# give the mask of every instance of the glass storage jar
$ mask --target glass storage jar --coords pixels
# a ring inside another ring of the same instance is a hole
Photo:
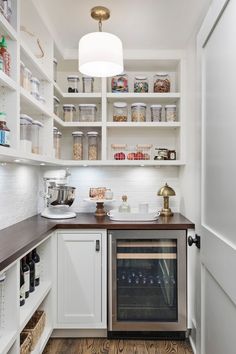
[[[113,105],[113,121],[116,122],[127,122],[128,118],[128,112],[127,103],[125,102],[114,102]]]
[[[113,77],[112,76],[111,84],[111,88],[112,92],[128,92],[128,76],[125,74],[119,74],[121,75],[117,75]]]
[[[54,151],[54,155],[56,159],[60,159],[61,157],[61,143],[62,133],[58,131],[58,130],[55,126],[53,129],[53,139]]]
[[[88,160],[98,160],[98,132],[94,131],[89,131],[91,132],[87,132],[88,142]]]
[[[148,91],[148,78],[145,76],[136,76],[134,82],[134,92],[137,93],[147,93]]]
[[[63,117],[65,122],[72,122],[76,120],[76,110],[75,105],[71,104],[64,104],[63,106],[63,110],[64,112]]]
[[[32,153],[38,154],[42,153],[41,148],[41,143],[40,139],[41,133],[43,126],[43,124],[41,122],[37,121],[33,121],[32,124]]]
[[[54,114],[58,116],[59,118],[60,112],[60,102],[59,97],[58,99],[55,95],[53,98],[54,104]]]
[[[157,105],[152,105],[150,106],[151,114],[151,121],[154,122],[160,122],[162,119],[162,105],[161,105],[155,104]]]
[[[170,92],[170,79],[168,73],[158,72],[154,77],[154,92],[159,93],[165,93]]]
[[[92,122],[96,121],[96,116],[97,108],[96,104],[80,104],[78,105],[79,111],[79,121],[84,122]]]
[[[22,151],[29,153],[31,153],[32,149],[32,123],[33,119],[27,115],[25,114],[21,114],[20,117],[20,147]]]
[[[132,122],[145,122],[146,120],[146,104],[144,103],[133,103],[131,106],[131,118]]]
[[[25,70],[25,65],[21,60],[20,65],[20,84],[22,88],[24,84],[24,78],[25,72],[24,74]]]
[[[39,99],[40,94],[39,92],[40,82],[36,77],[32,77],[31,80],[31,95],[35,97],[37,99]]]
[[[79,76],[73,75],[71,75],[67,77],[68,85],[68,92],[71,93],[78,93],[79,91]]]
[[[25,66],[23,81],[23,88],[28,91],[31,92],[31,82],[32,74],[30,70],[26,67]]]
[[[83,141],[84,133],[81,131],[75,131],[72,133],[73,139],[73,159],[76,160],[83,160]]]
[[[58,63],[56,58],[54,58],[53,61],[53,76],[54,82],[57,82],[57,67]]]
[[[176,105],[166,105],[165,108],[165,118],[166,122],[173,122],[177,120],[176,107]]]
[[[95,78],[91,77],[84,76],[83,78],[82,76],[82,81],[83,93],[93,93],[94,89],[94,79]]]

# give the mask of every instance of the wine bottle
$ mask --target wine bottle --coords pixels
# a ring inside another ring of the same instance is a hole
[[[33,260],[32,259],[32,254],[31,252],[26,256],[26,260],[28,267],[29,265],[30,273],[30,292],[34,292],[35,288],[35,264]]]
[[[35,264],[35,286],[38,286],[40,283],[40,256],[38,254],[36,249],[35,248],[32,252],[32,258]]]
[[[25,286],[24,275],[22,268],[22,265],[20,268],[20,306],[23,306],[25,303],[25,289],[24,284]]]
[[[22,268],[24,276],[25,286],[25,298],[28,298],[29,297],[30,287],[30,269],[26,262],[26,257],[23,257],[22,260]]]

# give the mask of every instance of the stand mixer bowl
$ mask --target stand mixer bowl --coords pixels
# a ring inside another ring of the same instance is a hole
[[[55,186],[49,186],[48,189],[48,193],[49,197],[48,201],[49,205],[54,206],[70,206],[73,204],[75,197],[75,190],[76,188],[74,187],[62,185],[57,185]]]

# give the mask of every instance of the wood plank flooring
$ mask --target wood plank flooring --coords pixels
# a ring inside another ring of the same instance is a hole
[[[166,341],[160,340],[156,341],[150,340],[109,340],[104,338],[68,339],[63,339],[50,339],[43,353],[44,354],[176,354],[174,353],[183,354],[193,354],[193,353],[189,344],[187,341]]]

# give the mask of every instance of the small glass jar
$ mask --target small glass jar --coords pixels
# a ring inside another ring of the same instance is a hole
[[[58,63],[56,58],[54,58],[53,61],[53,76],[54,82],[57,82],[57,67]]]
[[[54,151],[54,155],[56,159],[60,159],[61,157],[61,143],[62,133],[58,131],[58,130],[55,126],[53,129],[53,139]]]
[[[82,77],[82,81],[83,93],[93,93],[94,89],[94,79],[93,77],[89,77],[85,76],[86,77]]]
[[[79,121],[84,122],[92,122],[96,121],[96,116],[97,108],[96,104],[80,104],[78,105],[79,111]]]
[[[32,77],[30,83],[31,81],[31,95],[35,97],[38,101],[40,95],[39,90],[40,85],[40,81],[35,77]]]
[[[23,88],[28,91],[31,92],[31,82],[32,74],[30,70],[26,67],[25,66],[23,81]]]
[[[146,104],[144,103],[133,103],[131,106],[131,118],[132,122],[145,122],[146,120]]]
[[[134,82],[134,92],[137,93],[147,93],[148,91],[148,78],[145,76],[136,76]]]
[[[32,118],[25,114],[21,114],[20,117],[20,146],[21,150],[27,153],[31,153],[32,149]]]
[[[72,133],[73,139],[73,159],[76,160],[83,160],[83,141],[84,133],[81,131],[75,131]]]
[[[151,113],[151,121],[154,122],[160,122],[162,119],[162,105],[158,105],[159,104],[155,105],[151,105],[150,107]]]
[[[98,160],[98,132],[92,131],[88,132],[87,131],[88,143],[88,160]]]
[[[116,122],[127,122],[128,118],[128,112],[127,103],[125,102],[114,102],[113,105],[113,121]]]
[[[78,93],[79,91],[79,76],[73,75],[67,77],[68,85],[68,93]]]
[[[166,93],[170,92],[170,79],[168,73],[164,73],[160,72],[161,73],[157,73],[154,77],[154,92],[159,93]]]
[[[40,154],[41,153],[40,138],[41,133],[43,126],[44,125],[40,122],[38,121],[33,121],[32,124],[32,153],[36,154]]]
[[[176,105],[166,105],[165,108],[165,118],[166,122],[173,122],[177,120],[176,107]]]
[[[111,84],[111,88],[112,92],[128,92],[128,76],[125,74],[120,74],[122,75],[117,75],[113,77],[112,76]]]
[[[58,116],[59,118],[60,110],[60,100],[55,96],[53,97],[54,105],[54,114]]]
[[[24,84],[24,78],[25,72],[24,74],[25,70],[25,65],[21,60],[20,65],[20,84],[22,88]]]
[[[71,122],[75,121],[76,115],[76,110],[75,105],[71,104],[64,104],[63,106],[63,110],[64,112],[63,117],[65,122]]]

